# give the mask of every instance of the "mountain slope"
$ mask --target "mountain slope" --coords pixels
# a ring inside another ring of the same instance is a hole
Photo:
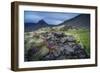
[[[67,21],[64,21],[64,22],[60,24],[60,26],[63,25],[67,26],[65,27],[70,26],[79,28],[83,27],[86,28],[90,28],[90,15],[88,14],[82,14],[78,16]]]

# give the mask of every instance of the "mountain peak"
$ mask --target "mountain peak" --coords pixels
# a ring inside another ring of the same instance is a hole
[[[42,19],[40,20],[39,20],[37,24],[48,24]]]

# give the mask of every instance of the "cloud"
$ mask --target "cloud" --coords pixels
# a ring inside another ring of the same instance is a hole
[[[79,15],[79,13],[68,13],[54,12],[46,12],[32,11],[25,11],[24,14],[24,18],[25,22],[31,22],[36,23],[40,20],[42,19],[48,23],[48,24],[52,24],[56,25],[61,23],[66,20],[68,20]]]
[[[46,23],[50,23],[52,26],[52,24],[55,25],[62,23],[62,21],[57,19],[51,18],[46,18],[45,21]]]
[[[25,22],[32,22],[36,23],[40,20],[43,19],[41,16],[34,14],[25,14],[24,17]]]

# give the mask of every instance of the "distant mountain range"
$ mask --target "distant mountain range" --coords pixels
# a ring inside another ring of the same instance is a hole
[[[69,20],[66,20],[60,24],[56,25],[52,25],[48,24],[43,20],[38,21],[40,22],[34,23],[23,23],[25,24],[24,29],[25,27],[25,32],[33,31],[39,29],[39,28],[48,27],[53,27],[60,26],[64,25],[65,27],[70,26],[80,28],[82,27],[87,28],[89,29],[90,27],[90,15],[88,14],[80,14],[80,15],[73,18]]]
[[[43,27],[47,27],[49,25],[43,20],[41,20],[37,23],[23,23],[25,24],[24,29],[25,27],[25,31],[31,31],[36,30]]]

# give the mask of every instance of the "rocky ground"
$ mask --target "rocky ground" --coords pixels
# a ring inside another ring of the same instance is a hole
[[[43,40],[43,42],[48,49],[48,52],[44,55],[39,58],[39,60],[56,60],[71,59],[82,59],[89,58],[89,57],[86,52],[84,47],[81,42],[76,40],[74,36],[70,35],[67,35],[61,32],[47,32],[40,35],[40,36]],[[34,48],[32,48],[28,50],[26,56],[27,60],[29,61],[33,60],[31,59],[35,57],[31,56],[35,54],[34,53],[38,52],[38,49]]]

